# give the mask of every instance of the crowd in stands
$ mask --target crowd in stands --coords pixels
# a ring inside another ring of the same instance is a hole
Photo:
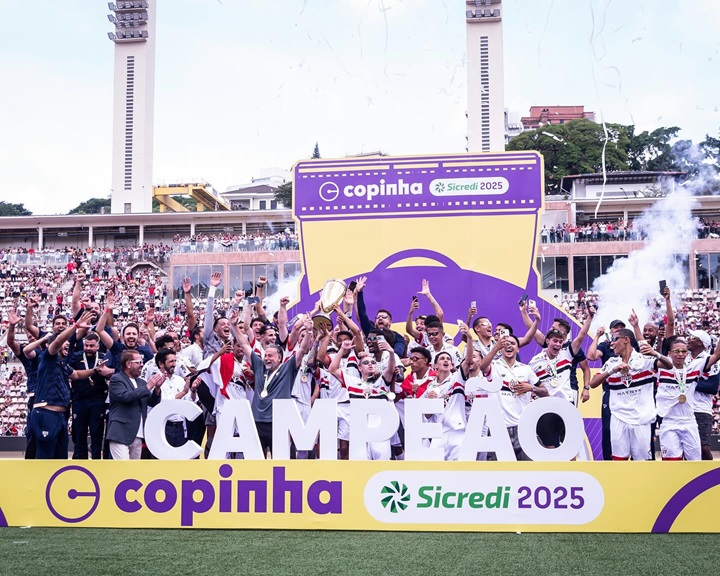
[[[553,226],[543,225],[540,232],[540,243],[602,242],[613,241],[640,241],[644,239],[643,232],[635,228],[632,221],[625,222],[621,219],[616,221],[610,221],[579,223],[574,224],[568,223],[560,223]],[[720,238],[720,221],[703,218],[698,218],[698,238]]]
[[[173,245],[175,250],[181,253],[206,252],[233,252],[258,251],[298,250],[298,236],[287,228],[283,232],[268,234],[206,234],[201,234],[193,236],[184,236],[176,235],[173,239]]]
[[[642,240],[642,234],[634,229],[632,221],[626,223],[620,220],[612,222],[597,222],[582,224],[572,224],[564,223],[551,226],[543,225],[540,232],[541,243],[597,242],[634,240]]]
[[[172,251],[172,247],[168,245],[146,243],[141,246],[122,246],[98,248],[89,248],[82,249],[77,247],[47,248],[37,250],[33,248],[8,248],[0,249],[0,262],[10,269],[16,269],[20,266],[48,266],[67,265],[72,262],[85,260],[100,265],[116,263],[121,266],[138,262],[148,261],[158,264],[163,264],[169,261]]]

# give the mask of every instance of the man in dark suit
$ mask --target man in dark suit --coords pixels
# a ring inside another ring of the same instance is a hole
[[[113,375],[109,383],[109,396],[110,402],[106,438],[109,442],[110,452],[114,460],[140,459],[144,434],[144,428],[148,404],[153,405],[159,403],[159,395],[153,394],[153,390],[161,385],[164,378],[162,374],[155,375],[146,382],[139,377],[143,366],[143,356],[136,350],[124,350],[120,357],[120,371]]]

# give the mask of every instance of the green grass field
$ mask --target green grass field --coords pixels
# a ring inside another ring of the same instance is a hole
[[[693,575],[714,573],[717,535],[528,534],[500,534],[375,532],[178,530],[7,528],[0,530],[0,575],[59,576],[66,574],[105,576],[174,575],[303,575],[330,574],[338,576],[397,574],[430,574],[435,576],[491,574],[516,576],[565,575]]]

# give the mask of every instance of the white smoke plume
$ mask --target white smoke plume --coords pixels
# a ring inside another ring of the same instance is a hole
[[[299,291],[298,283],[302,275],[298,274],[283,280],[279,283],[276,292],[264,299],[264,304],[269,314],[273,313],[279,309],[279,302],[281,298],[286,296],[289,297],[291,305],[298,299]]]
[[[692,209],[695,203],[690,187],[664,183],[663,185],[675,188],[665,197],[659,200],[639,218],[633,222],[633,226],[646,240],[644,247],[629,254],[628,258],[616,260],[607,273],[599,277],[593,285],[593,291],[599,292],[599,308],[593,326],[593,330],[600,326],[607,327],[612,320],[619,319],[626,323],[633,308],[637,314],[641,325],[649,319],[650,311],[647,304],[648,300],[659,298],[659,281],[665,280],[669,286],[675,303],[679,291],[689,286],[682,258],[690,253],[691,243],[697,236],[697,219],[692,216]]]

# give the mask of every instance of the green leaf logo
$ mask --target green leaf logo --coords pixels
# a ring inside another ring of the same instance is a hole
[[[408,487],[404,484],[400,485],[397,481],[393,481],[388,485],[384,486],[381,491],[381,502],[384,508],[389,508],[391,513],[396,513],[407,508],[410,501],[410,493]]]

